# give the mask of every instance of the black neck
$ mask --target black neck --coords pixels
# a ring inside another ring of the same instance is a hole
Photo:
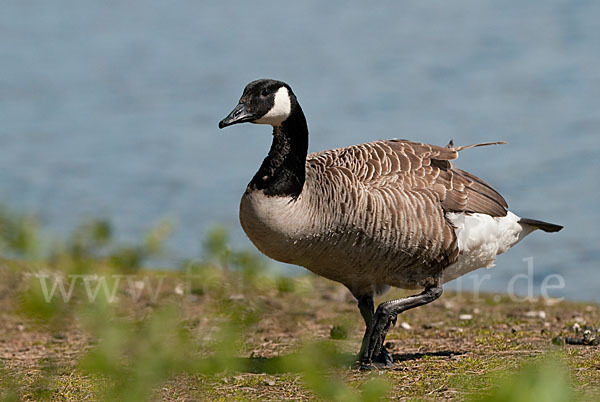
[[[273,141],[268,155],[264,160],[260,168],[248,186],[249,190],[263,190],[267,196],[287,196],[296,198],[300,195],[305,181],[305,167],[308,145],[308,130],[306,120],[300,106],[296,104],[291,115],[281,125],[273,128]]]

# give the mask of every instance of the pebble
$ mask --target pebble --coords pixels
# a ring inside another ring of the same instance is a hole
[[[184,293],[184,286],[182,284],[178,284],[174,289],[174,293],[178,295],[183,295]]]
[[[525,316],[528,318],[539,318],[544,319],[546,318],[546,314],[545,311],[529,311],[525,313]]]
[[[459,317],[460,320],[469,320],[473,319],[473,315],[471,314],[460,314]]]
[[[443,304],[444,308],[448,309],[452,309],[456,308],[456,303],[455,303],[451,301],[445,301]]]
[[[427,323],[423,324],[423,328],[426,329],[431,329],[443,326],[444,324],[444,322],[442,321],[437,321],[439,322]]]
[[[408,330],[412,329],[411,325],[406,322],[402,322],[400,325],[403,329]]]

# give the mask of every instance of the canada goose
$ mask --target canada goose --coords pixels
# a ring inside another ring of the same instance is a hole
[[[561,226],[529,219],[522,219],[507,210],[507,204],[503,197],[481,179],[451,165],[460,150],[491,143],[457,147],[451,143],[444,147],[402,140],[381,140],[307,155],[308,129],[304,114],[290,86],[281,81],[262,79],[248,84],[234,110],[218,124],[220,128],[243,122],[273,125],[273,141],[268,155],[247,187],[240,204],[240,221],[246,234],[259,250],[275,260],[302,266],[319,275],[344,284],[358,300],[358,307],[367,327],[358,358],[364,368],[375,362],[391,365],[392,361],[384,346],[384,339],[390,326],[401,312],[435,301],[442,293],[442,284],[478,268],[492,266],[497,255],[507,250],[535,229],[553,232],[560,230]],[[382,303],[374,310],[373,296],[385,291],[389,286],[410,289],[425,289],[421,294]]]

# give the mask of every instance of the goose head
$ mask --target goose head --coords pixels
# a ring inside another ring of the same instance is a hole
[[[238,104],[229,115],[219,122],[219,128],[223,128],[238,123],[249,122],[257,124],[268,124],[275,127],[279,126],[288,119],[295,109],[299,107],[296,99],[290,87],[285,83],[280,81],[269,79],[261,79],[249,83],[245,88]]]

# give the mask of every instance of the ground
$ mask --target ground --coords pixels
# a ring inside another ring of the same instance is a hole
[[[596,328],[600,325],[600,306],[591,303],[553,302],[515,302],[504,296],[445,293],[437,302],[403,313],[386,339],[394,360],[393,368],[361,371],[352,366],[364,329],[355,301],[343,286],[311,275],[294,279],[245,274],[219,269],[205,269],[190,283],[183,273],[139,271],[120,283],[113,303],[86,300],[83,286],[76,285],[74,300],[64,303],[54,300],[48,309],[35,292],[37,279],[32,268],[4,261],[0,286],[0,361],[2,369],[0,398],[29,400],[144,399],[175,400],[256,400],[371,399],[382,397],[425,400],[477,398],[492,395],[498,384],[526,363],[552,358],[552,364],[564,364],[568,384],[572,384],[577,399],[597,398],[600,387],[600,356],[597,346],[565,345],[566,337],[582,337],[573,327]],[[402,291],[392,291],[377,301],[408,294]],[[154,301],[147,287],[161,288]],[[142,290],[139,300],[132,299],[132,289]]]

